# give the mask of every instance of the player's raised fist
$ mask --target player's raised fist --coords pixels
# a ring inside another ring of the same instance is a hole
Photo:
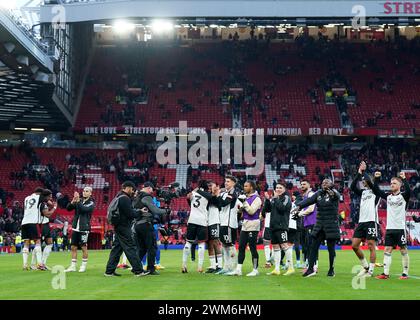
[[[362,161],[360,164],[359,168],[359,172],[362,172],[366,170],[367,166],[365,161]]]
[[[405,173],[404,172],[400,172],[399,177],[404,180],[405,179],[406,179]]]

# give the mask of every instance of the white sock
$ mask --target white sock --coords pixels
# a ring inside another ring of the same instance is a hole
[[[22,251],[23,263],[24,266],[27,266],[28,259],[29,253],[29,248],[24,247]]]
[[[222,265],[223,256],[222,254],[218,254],[216,255],[217,261],[214,263],[216,263],[216,267],[220,267],[221,269]]]
[[[229,269],[230,261],[229,248],[227,247],[222,247],[223,259],[223,269],[227,270]]]
[[[363,268],[367,269],[369,266],[367,261],[365,257],[361,259],[359,259]]]
[[[191,251],[191,245],[188,241],[187,243],[186,241],[183,251],[182,266],[185,267],[187,266],[187,263],[189,255]]]
[[[122,258],[122,264],[126,265],[127,263],[127,258],[125,254],[126,253],[123,253]]]
[[[242,273],[242,264],[237,264],[236,270],[238,271],[236,272]]]
[[[33,249],[31,259],[31,265],[36,265],[36,253],[35,249]]]
[[[275,264],[275,271],[280,272],[280,266],[281,254],[281,250],[279,249],[274,249],[274,254],[273,252]]]
[[[373,273],[374,272],[375,264],[376,263],[369,263],[369,270],[368,271],[369,273]]]
[[[76,268],[77,260],[78,259],[72,259],[71,262],[71,267],[74,268],[72,267]]]
[[[409,267],[409,257],[408,253],[404,253],[406,254],[402,254],[402,258],[403,272],[404,274],[408,275]]]
[[[36,260],[37,264],[42,264],[42,250],[41,245],[36,245],[33,251],[36,256]]]
[[[88,260],[87,257],[86,259],[82,259],[82,263],[81,267],[86,268]]]
[[[314,268],[318,269],[318,260],[316,260],[314,267]]]
[[[229,252],[230,257],[230,261],[231,265],[230,266],[230,270],[234,270],[236,267],[237,263],[236,252],[236,248],[235,246],[231,246]]]
[[[286,264],[287,268],[293,268],[293,252],[292,247],[288,247],[285,251]]]
[[[215,269],[216,267],[216,257],[214,255],[210,256],[209,254],[210,268]]]
[[[391,253],[388,253],[384,252],[384,273],[385,275],[389,275],[390,268],[392,261],[392,257]]]
[[[204,262],[205,250],[205,243],[199,243],[198,248],[198,268],[202,268]]]
[[[266,262],[269,262],[271,258],[271,254],[270,245],[265,245],[264,248],[264,250]]]
[[[42,262],[45,266],[46,265],[47,261],[47,260],[52,250],[52,244],[50,245],[46,245],[46,247],[44,249],[42,256]]]

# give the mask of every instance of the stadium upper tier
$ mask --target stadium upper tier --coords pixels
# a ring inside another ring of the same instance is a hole
[[[180,120],[187,120],[190,127],[232,127],[232,112],[235,104],[227,98],[238,93],[244,98],[239,103],[241,126],[248,128],[299,128],[303,130],[314,127],[339,128],[343,126],[340,120],[343,110],[334,102],[325,98],[330,90],[349,94],[355,98],[348,100],[346,113],[355,129],[370,127],[381,129],[401,128],[406,129],[418,128],[420,96],[420,68],[418,64],[418,46],[411,50],[404,46],[394,46],[385,44],[279,43],[267,44],[263,41],[254,44],[210,43],[200,43],[188,46],[97,47],[75,128],[82,132],[85,127],[96,126],[177,127]],[[127,99],[122,96],[130,96],[131,102]]]

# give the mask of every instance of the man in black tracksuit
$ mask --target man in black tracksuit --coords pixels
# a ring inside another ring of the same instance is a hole
[[[321,190],[319,190],[309,198],[297,203],[297,207],[293,210],[293,214],[297,217],[297,213],[302,208],[306,207],[313,204],[317,204],[317,220],[315,225],[311,234],[313,238],[312,246],[310,250],[309,265],[308,270],[302,275],[305,277],[309,277],[315,275],[314,266],[316,258],[316,255],[322,242],[326,240],[329,253],[329,260],[330,264],[328,273],[327,275],[331,277],[335,276],[334,270],[335,248],[336,241],[340,239],[340,233],[338,217],[338,211],[340,194],[337,190],[333,189],[333,185],[331,179],[324,179],[322,183]]]
[[[133,209],[132,204],[132,198],[136,188],[133,182],[127,181],[122,184],[122,191],[118,193],[116,197],[119,197],[118,206],[120,217],[118,224],[114,225],[115,236],[115,240],[112,247],[104,276],[121,276],[115,272],[115,271],[123,251],[132,267],[132,272],[137,276],[145,275],[136,250],[136,245],[132,236],[131,226],[133,219],[140,218],[141,215],[139,210]]]
[[[267,275],[280,275],[280,270],[281,250],[285,251],[286,259],[290,260],[292,253],[292,247],[287,246],[288,236],[290,212],[292,205],[291,197],[286,193],[286,184],[278,182],[274,191],[274,197],[270,200],[268,193],[265,193],[266,200],[264,204],[264,212],[271,212],[270,221],[271,242],[273,247],[273,253],[275,265],[275,269]]]
[[[163,216],[170,213],[169,208],[165,209],[162,209],[156,206],[152,197],[154,186],[150,181],[143,184],[143,188],[135,199],[133,203],[134,208],[143,210],[141,216],[136,219],[134,226],[134,237],[137,243],[138,255],[141,262],[147,252],[147,274],[154,275],[160,275],[155,269],[155,262],[157,246],[153,224],[161,222]]]

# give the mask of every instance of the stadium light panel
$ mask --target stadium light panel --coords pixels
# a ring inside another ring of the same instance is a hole
[[[46,130],[42,128],[41,128],[31,128],[31,132],[32,131],[42,132]]]
[[[29,129],[27,128],[19,127],[15,127],[15,130],[20,131],[26,131]]]
[[[5,1],[0,1],[0,8],[13,9],[16,7],[16,0],[9,0]]]
[[[171,21],[167,20],[154,20],[151,25],[152,30],[157,33],[162,33],[167,32],[173,30],[174,27]]]
[[[134,30],[135,29],[135,25],[126,21],[120,20],[118,21],[116,21],[113,25],[114,31],[121,34],[128,33]]]

